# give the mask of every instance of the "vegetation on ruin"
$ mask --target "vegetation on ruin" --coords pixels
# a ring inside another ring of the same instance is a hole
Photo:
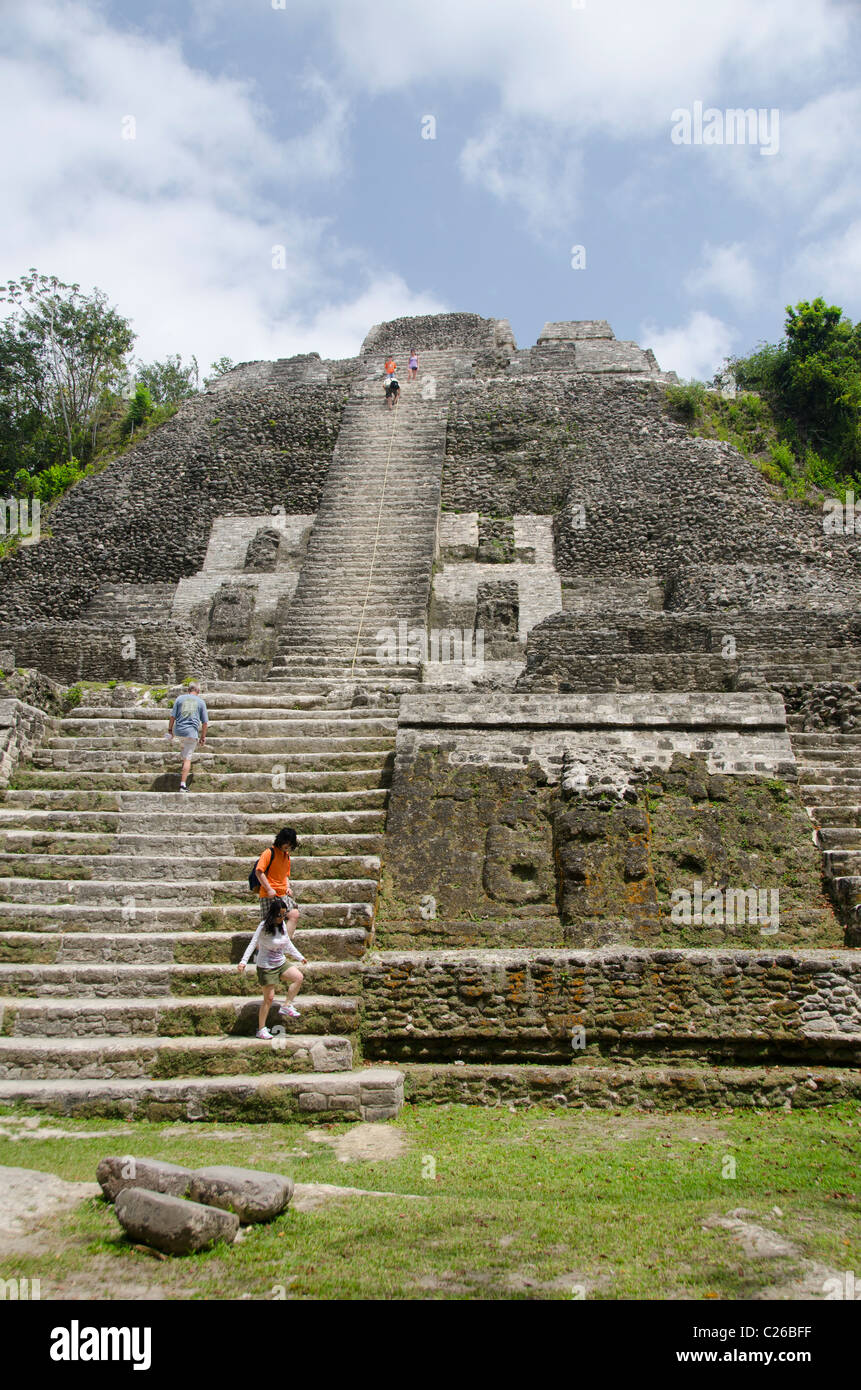
[[[109,1205],[99,1197],[87,1199],[71,1214],[42,1220],[27,1234],[30,1251],[1,1259],[0,1278],[41,1278],[43,1298],[298,1299],[630,1299],[743,1300],[759,1296],[822,1299],[828,1271],[858,1270],[861,1251],[857,1174],[860,1109],[854,1102],[814,1109],[650,1112],[409,1104],[396,1122],[353,1129],[353,1138],[365,1138],[367,1157],[344,1158],[335,1145],[350,1138],[348,1125],[165,1123],[0,1117],[0,1163],[61,1173],[66,1180],[93,1181],[98,1160],[107,1153],[145,1155],[193,1167],[223,1162],[287,1173],[298,1183],[329,1183],[393,1195],[330,1200],[312,1211],[289,1211],[269,1225],[249,1227],[240,1244],[188,1257],[160,1257],[126,1240]],[[792,1253],[762,1258],[745,1252],[739,1236],[704,1223],[742,1207],[746,1220],[786,1240]]]
[[[31,270],[0,288],[0,303],[11,311],[0,323],[0,489],[49,504],[175,414],[182,401],[201,391],[197,360],[184,363],[179,353],[147,364],[130,356],[136,336],[130,321],[111,306],[102,290],[84,294],[79,286]],[[205,388],[235,364],[222,356],[202,383]]]
[[[845,500],[847,489],[861,495],[861,324],[844,317],[841,309],[819,298],[787,307],[785,335],[780,344],[762,344],[746,357],[729,358],[727,364],[739,388],[739,395],[729,399],[699,380],[666,389],[669,411],[698,436],[721,439],[737,448],[790,497],[819,502],[825,493]]]

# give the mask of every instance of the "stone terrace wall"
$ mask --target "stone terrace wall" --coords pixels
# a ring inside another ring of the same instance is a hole
[[[393,346],[414,347],[419,352],[437,349],[493,349],[500,338],[514,344],[507,322],[468,313],[448,313],[444,314],[399,318],[379,324],[371,328],[362,345],[362,355],[384,353]]]
[[[719,607],[723,585],[742,592],[747,584],[743,576],[733,583],[732,565],[770,566],[771,576],[753,579],[749,604],[768,591],[775,607],[788,587],[796,597],[787,606],[801,606],[814,574],[817,592],[831,593],[831,605],[853,606],[861,595],[861,537],[824,536],[821,511],[779,498],[776,489],[732,446],[695,438],[667,416],[662,382],[545,370],[532,375],[499,374],[485,381],[469,380],[458,383],[451,404],[442,500],[444,509],[502,516],[520,512],[556,512],[556,564],[563,576],[576,580],[603,574],[615,581],[629,574],[664,581],[681,574],[673,607]]]
[[[131,626],[123,630],[82,622],[51,622],[41,621],[15,627],[0,624],[0,645],[13,653],[16,667],[34,667],[67,684],[83,680],[105,681],[110,678],[148,682],[179,682],[192,675],[204,679],[219,674],[202,637],[190,628],[175,622]],[[128,636],[134,636],[134,658],[125,656]]]
[[[856,1063],[861,1059],[861,959],[817,950],[780,953],[757,951],[659,951],[618,949],[597,951],[383,953],[364,965],[363,1048],[368,1058],[415,1059],[442,1057],[572,1062],[598,1054],[632,1054],[657,1058],[682,1054],[708,1061],[721,1059],[828,1060]],[[576,1029],[585,1033],[585,1047],[571,1046]]]
[[[13,554],[0,566],[0,621],[11,623],[38,618],[77,618],[102,584],[112,581],[177,581],[202,569],[213,518],[226,513],[263,513],[280,504],[290,513],[315,513],[338,435],[346,391],[342,386],[252,387],[196,396],[182,406],[178,414],[103,471],[75,486],[43,519],[43,541]]]

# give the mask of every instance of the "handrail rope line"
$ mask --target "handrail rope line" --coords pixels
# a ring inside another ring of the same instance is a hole
[[[384,472],[383,482],[376,531],[371,559],[367,589],[361,612],[354,650],[350,668],[350,677],[353,677],[367,607],[370,595],[377,552],[381,529],[382,514],[386,491],[390,462],[394,443],[396,420],[400,402],[400,392],[394,407],[392,429]]]

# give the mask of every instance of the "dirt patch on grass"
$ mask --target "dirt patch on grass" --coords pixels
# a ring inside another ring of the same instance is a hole
[[[777,1259],[792,1262],[793,1268],[786,1270],[784,1277],[752,1294],[750,1299],[758,1301],[782,1300],[820,1300],[835,1296],[834,1290],[842,1287],[844,1280],[839,1272],[818,1261],[806,1258],[795,1244],[783,1234],[749,1219],[757,1214],[745,1208],[738,1208],[723,1216],[714,1215],[703,1221],[703,1229],[722,1229],[729,1232],[748,1260],[753,1261]]]
[[[6,1117],[0,1125],[0,1138],[8,1139],[14,1142],[24,1139],[42,1140],[65,1139],[89,1139],[107,1137],[125,1136],[133,1132],[131,1127],[116,1128],[101,1130],[88,1130],[74,1131],[53,1127],[43,1126],[40,1117],[25,1117],[19,1120]]]
[[[332,1135],[316,1130],[304,1135],[304,1140],[331,1145],[340,1162],[372,1162],[396,1159],[406,1152],[409,1146],[405,1137],[400,1130],[381,1123],[359,1123],[341,1135]]]
[[[328,1202],[344,1198],[365,1197],[397,1197],[407,1201],[424,1201],[429,1200],[422,1195],[406,1194],[382,1191],[373,1191],[350,1187],[344,1187],[326,1183],[314,1183],[306,1184],[296,1183],[290,1209],[301,1212],[311,1212]]]
[[[69,1182],[50,1173],[15,1167],[0,1167],[0,1253],[17,1252],[34,1252],[46,1241],[37,1228],[43,1221],[76,1206],[80,1201],[99,1195],[101,1190],[97,1183]]]
[[[632,1112],[621,1115],[592,1115],[579,1113],[548,1116],[544,1123],[535,1127],[535,1133],[542,1130],[567,1132],[592,1139],[604,1146],[639,1140],[645,1136],[685,1143],[730,1144],[734,1143],[719,1120],[684,1114],[656,1115]]]

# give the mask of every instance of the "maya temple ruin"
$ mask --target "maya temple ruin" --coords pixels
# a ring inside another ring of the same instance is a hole
[[[597,321],[548,323],[533,346],[518,349],[507,321],[463,313],[396,320],[371,329],[357,357],[329,362],[315,354],[236,367],[106,468],[73,488],[45,515],[39,542],[21,545],[0,564],[1,671],[0,1100],[60,1114],[168,1119],[388,1119],[413,1100],[612,1107],[815,1106],[861,1094],[861,535],[824,527],[821,509],[791,502],[731,445],[695,436],[666,409],[667,382],[654,356]],[[300,1020],[266,1044],[255,1038],[259,986],[235,968],[256,925],[248,868],[282,824],[299,831],[292,879],[302,909],[296,941],[308,959]],[[163,739],[172,700],[190,678],[200,681],[211,719],[206,747],[195,756],[189,796],[178,796],[178,758]],[[392,353],[404,369],[397,409],[383,403],[383,360]],[[418,380],[405,380],[410,348],[420,355]]]

